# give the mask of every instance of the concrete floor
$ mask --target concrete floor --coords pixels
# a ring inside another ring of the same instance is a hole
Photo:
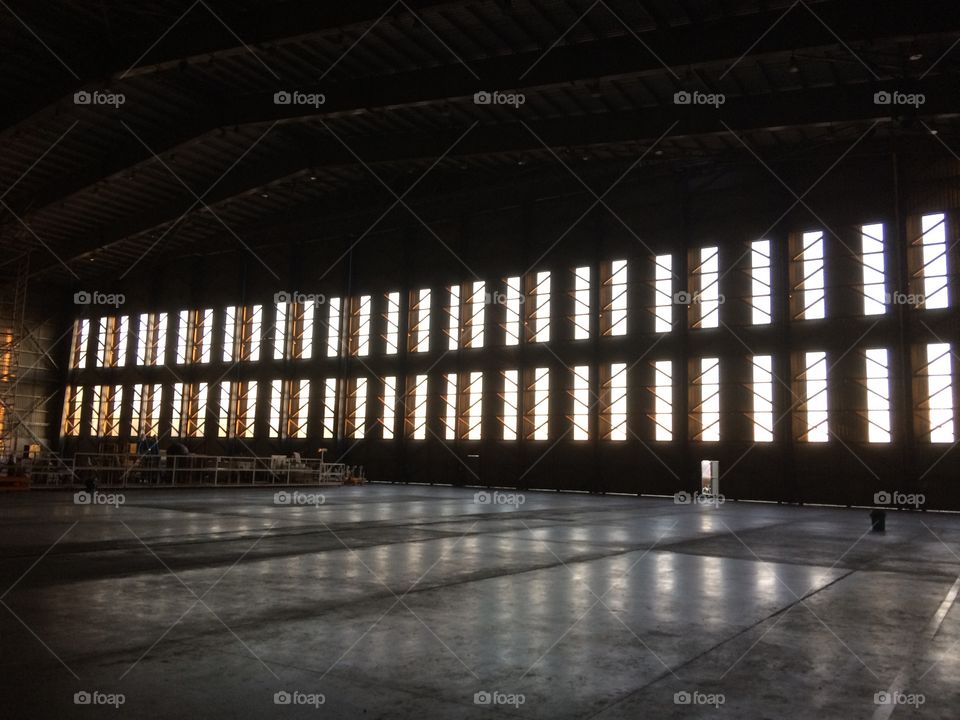
[[[322,507],[274,505],[272,490],[128,491],[121,507],[74,505],[71,494],[51,492],[0,495],[0,685],[4,718],[122,717],[143,718],[412,718],[815,718],[960,717],[960,611],[955,600],[960,582],[960,516],[891,512],[886,535],[868,533],[867,511],[727,503],[718,508],[675,504],[670,500],[528,492],[521,507],[478,504],[471,489],[376,485],[328,490]],[[86,691],[113,705],[90,707],[75,704],[74,693]],[[475,704],[476,692],[498,692],[497,704]],[[297,691],[296,704],[276,706],[274,695]],[[895,692],[899,704],[876,704],[875,693]]]

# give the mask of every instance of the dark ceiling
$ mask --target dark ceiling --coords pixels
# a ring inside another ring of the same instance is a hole
[[[49,282],[73,283],[78,277],[124,273],[167,253],[262,243],[292,217],[306,223],[352,212],[380,212],[397,202],[456,189],[461,192],[567,172],[566,163],[630,167],[642,156],[645,168],[701,163],[747,154],[744,142],[761,154],[843,141],[847,144],[874,123],[878,138],[907,134],[958,147],[960,6],[955,0],[918,2],[743,0],[510,0],[352,2],[165,0],[137,3],[121,0],[2,0],[0,9],[0,267],[30,252],[31,273]],[[476,104],[474,94],[487,89],[525,95],[520,106]],[[675,92],[722,93],[722,107],[676,105]],[[876,104],[874,94],[881,91],[924,94],[922,106]],[[324,95],[323,105],[276,104],[275,94],[285,90]],[[123,95],[123,104],[77,104],[83,93]]]

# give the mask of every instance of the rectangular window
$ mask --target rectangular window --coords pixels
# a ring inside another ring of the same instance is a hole
[[[357,378],[351,383],[353,392],[351,407],[351,412],[348,418],[348,436],[355,439],[361,439],[365,437],[368,382],[366,378]]]
[[[949,344],[938,344],[926,345],[927,417],[929,429],[929,443],[953,443],[955,439],[951,349]]]
[[[114,366],[119,367],[124,367],[126,363],[126,359],[129,339],[129,329],[130,319],[127,314],[118,318],[114,340],[113,356],[114,358]]]
[[[211,362],[214,317],[214,313],[213,309],[207,309],[198,314],[198,330],[196,340],[198,361],[203,364]]]
[[[428,287],[415,292],[410,310],[410,339],[412,352],[427,352],[429,348],[430,318],[431,304],[431,291]]]
[[[236,436],[243,438],[254,438],[256,430],[256,409],[258,397],[258,383],[254,381],[239,383],[237,394]]]
[[[399,349],[400,296],[400,292],[391,292],[386,295],[386,311],[384,315],[385,325],[385,350],[386,354],[391,355],[397,354]]]
[[[288,317],[288,309],[290,304],[287,301],[275,302],[275,320],[273,338],[273,359],[278,360],[284,359],[286,352],[286,344]]]
[[[206,412],[207,408],[208,383],[196,383],[189,386],[190,393],[188,397],[186,435],[188,437],[203,437],[205,433]]]
[[[503,393],[502,397],[503,409],[501,417],[502,435],[502,440],[516,440],[518,431],[519,407],[519,375],[517,370],[506,370],[501,372],[503,377]]]
[[[672,361],[656,361],[654,365],[654,394],[655,398],[654,411],[655,437],[656,441],[671,441],[673,436],[673,419],[672,406],[673,402],[672,369]]]
[[[92,410],[90,418],[89,427],[91,437],[99,437],[101,434],[101,419],[104,408],[103,407],[105,386],[99,385],[93,385],[91,389]]]
[[[524,301],[522,293],[521,280],[519,276],[506,277],[505,320],[505,342],[506,346],[519,345],[521,332],[521,309]]]
[[[355,329],[354,336],[354,354],[361,357],[368,356],[370,351],[370,339],[372,300],[372,295],[362,295],[355,302],[355,312],[354,325]]]
[[[182,437],[183,429],[184,383],[176,383],[173,385],[171,422],[170,437]]]
[[[674,302],[673,291],[672,255],[659,255],[654,258],[655,271],[654,276],[655,304],[655,332],[670,332],[673,324],[673,308]]]
[[[231,427],[232,391],[234,384],[228,381],[220,382],[219,401],[217,415],[217,438],[226,438],[232,436]]]
[[[283,394],[283,380],[272,380],[269,401],[268,428],[268,437],[273,438],[280,438],[284,419],[282,410],[284,401]]]
[[[487,302],[486,284],[482,281],[475,281],[472,286],[472,291],[467,305],[464,326],[464,346],[471,348],[483,348],[485,339],[485,310]]]
[[[444,412],[443,419],[445,440],[456,440],[457,403],[458,394],[457,391],[457,373],[444,374],[445,391],[443,395]]]
[[[549,440],[549,420],[550,372],[548,368],[535,368],[532,374],[532,382],[527,390],[531,401],[526,405],[529,409],[527,414],[528,422],[527,438],[533,440]]]
[[[87,367],[88,346],[90,333],[90,319],[79,319],[75,321],[71,361],[71,367],[83,369]]]
[[[719,252],[717,247],[704,247],[699,250],[698,262],[693,270],[695,284],[694,305],[696,316],[694,327],[705,328],[714,328],[719,326]]]
[[[410,437],[414,439],[425,439],[426,435],[427,411],[427,388],[428,376],[424,374],[416,376],[412,387],[410,409],[409,415],[410,419]]]
[[[338,297],[332,297],[328,299],[329,308],[328,319],[327,357],[338,357],[340,353],[342,339],[341,334],[342,308],[342,299]]]
[[[228,363],[233,362],[236,356],[237,332],[238,321],[237,306],[227,306],[224,311],[223,343],[222,354],[222,358],[223,362]]]
[[[322,428],[322,438],[327,439],[332,439],[336,437],[336,413],[337,391],[337,379],[333,378],[326,378],[324,386]]]
[[[867,401],[868,442],[873,443],[889,443],[891,439],[890,390],[888,360],[888,351],[883,348],[865,350],[865,373]]]
[[[588,265],[574,269],[574,290],[573,294],[574,308],[572,319],[574,327],[573,335],[575,340],[590,338],[591,296],[591,269]]]
[[[383,439],[393,439],[395,436],[396,425],[397,379],[395,376],[384,377],[384,388],[382,402],[383,413],[382,424],[382,435]]]
[[[794,290],[799,301],[799,306],[794,314],[795,320],[821,319],[825,317],[824,235],[822,231],[803,232],[801,249],[798,259],[800,276],[794,284]]]
[[[158,437],[159,414],[160,402],[162,394],[162,384],[152,385],[135,385],[133,394],[131,430],[136,437]]]
[[[448,304],[447,308],[448,322],[447,334],[448,338],[448,350],[455,350],[459,347],[460,339],[460,306],[461,302],[459,285],[453,285],[448,288]]]
[[[861,258],[863,287],[864,315],[870,315],[884,314],[886,309],[885,265],[884,248],[884,226],[879,224],[861,226],[862,253]]]
[[[98,328],[97,345],[96,368],[108,368],[114,366],[115,356],[115,348],[117,319],[113,317],[104,317],[99,320]]]
[[[293,303],[290,307],[291,317],[291,332],[292,358],[297,359],[312,359],[316,308],[316,303],[313,299],[308,297],[306,302]]]
[[[606,400],[606,439],[613,441],[625,441],[627,437],[627,385],[628,371],[626,363],[612,363],[609,370],[609,379],[605,390]]]
[[[945,308],[949,306],[948,289],[948,270],[946,232],[946,216],[942,213],[923,216],[921,221],[922,237],[922,261],[921,276],[923,280],[924,307],[928,309]]]
[[[290,380],[289,385],[290,391],[287,406],[287,413],[286,432],[288,438],[302,439],[307,437],[308,427],[311,381],[307,380]]]
[[[84,387],[80,386],[73,386],[67,388],[66,396],[64,406],[64,419],[62,429],[62,434],[66,436],[80,436],[81,419],[84,397]]]
[[[699,421],[699,432],[695,433],[694,439],[706,442],[715,442],[720,440],[720,371],[718,358],[701,358],[699,366],[699,373],[694,381],[694,387],[699,389],[699,397],[694,409],[694,415]]]
[[[470,372],[465,395],[465,408],[464,415],[465,425],[463,435],[467,440],[482,440],[482,406],[483,372]]]
[[[805,369],[803,374],[804,382],[804,404],[805,428],[799,440],[809,442],[827,442],[829,438],[827,386],[827,365],[825,352],[807,352],[804,357]]]
[[[190,344],[191,338],[191,321],[192,313],[188,310],[182,310],[178,316],[178,321],[176,341],[176,364],[180,365],[185,364],[192,360],[192,356]]]
[[[628,293],[627,260],[617,260],[611,262],[609,268],[609,275],[604,286],[604,308],[606,320],[605,334],[615,336],[627,335],[627,311]]]
[[[589,420],[590,408],[590,397],[589,366],[575,366],[573,370],[572,405],[572,440],[588,440],[590,436]]]
[[[753,405],[752,414],[753,436],[755,442],[773,442],[773,389],[772,356],[766,355],[753,356],[752,363],[752,395]]]
[[[769,240],[759,240],[751,242],[751,266],[750,264],[752,324],[757,325],[768,324],[772,323],[772,309],[771,298],[772,286],[771,263],[771,244]]]
[[[531,342],[546,342],[550,341],[551,304],[550,300],[551,288],[551,274],[548,270],[536,273],[535,282],[529,294],[532,301],[530,318],[531,336]]]
[[[262,339],[263,305],[258,305],[243,307],[243,321],[241,329],[241,344],[240,361],[256,362],[260,360]]]

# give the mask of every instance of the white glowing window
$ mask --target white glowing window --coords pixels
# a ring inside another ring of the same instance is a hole
[[[90,334],[90,323],[89,319],[78,319],[75,323],[72,355],[71,366],[74,368],[86,368],[88,352],[87,348]]]
[[[536,273],[536,283],[531,293],[532,299],[532,342],[546,342],[550,341],[551,304],[550,300],[551,288],[551,274],[548,270]]]
[[[483,372],[471,372],[469,376],[469,383],[466,390],[465,427],[464,437],[468,440],[482,440],[482,406]]]
[[[171,423],[170,432],[170,437],[181,437],[183,433],[184,383],[176,383],[173,385]]]
[[[282,408],[283,406],[283,380],[274,380],[271,384],[269,403],[268,428],[268,437],[275,438],[281,437],[283,418]]]
[[[521,332],[521,311],[523,300],[520,276],[506,277],[505,320],[505,344],[509,346],[519,344]]]
[[[572,440],[588,440],[590,436],[589,427],[590,394],[589,377],[589,366],[575,366],[573,370],[573,378],[572,399],[573,403],[572,414]]]
[[[659,255],[654,258],[655,266],[654,282],[655,296],[655,332],[670,332],[673,324],[673,282],[672,255]]]
[[[178,316],[178,321],[176,341],[176,364],[185,364],[192,360],[192,356],[190,344],[191,340],[190,336],[192,331],[191,324],[191,312],[188,310],[182,310]]]
[[[467,307],[467,315],[465,319],[465,346],[472,348],[483,348],[485,336],[485,310],[487,302],[486,286],[483,281],[477,281],[473,283],[472,290]]]
[[[89,425],[90,436],[97,437],[101,435],[101,416],[103,412],[104,390],[105,386],[99,385],[93,385],[91,389],[92,410]]]
[[[357,378],[354,382],[354,392],[352,412],[350,418],[350,423],[351,437],[357,439],[361,439],[365,437],[368,382],[366,378]]]
[[[590,305],[591,285],[591,267],[585,266],[576,268],[574,272],[574,311],[572,319],[574,326],[574,339],[588,339],[590,335],[590,323],[591,309]]]
[[[926,348],[927,402],[927,413],[930,430],[929,441],[933,443],[951,443],[955,441],[953,389],[952,384],[951,350],[949,344],[928,344]]]
[[[617,260],[610,263],[610,276],[608,282],[608,296],[606,310],[608,314],[608,334],[615,336],[627,335],[628,272],[626,260]]]
[[[654,408],[655,440],[660,441],[671,441],[673,436],[673,416],[672,407],[673,403],[672,366],[672,361],[656,361],[654,365]]]
[[[395,376],[388,376],[383,378],[384,386],[382,405],[382,435],[383,439],[394,439],[396,427],[397,379]]]
[[[702,358],[700,362],[700,372],[697,382],[700,389],[699,414],[700,418],[700,432],[696,439],[707,442],[715,442],[720,440],[720,375],[719,360],[715,358]]]
[[[427,389],[428,375],[417,375],[415,379],[412,393],[411,414],[411,430],[410,434],[413,439],[425,439],[426,435],[427,409]]]
[[[322,429],[322,438],[327,439],[331,439],[336,437],[336,426],[335,422],[336,414],[337,388],[337,379],[333,378],[326,378],[324,385],[323,406]]]
[[[213,333],[214,313],[213,309],[205,309],[200,316],[202,325],[199,331],[199,336],[197,341],[199,353],[199,363],[209,363],[211,359]]]
[[[231,390],[232,383],[225,381],[220,383],[220,388],[217,418],[217,438],[225,438],[231,436],[231,405],[232,403]]]
[[[517,370],[507,370],[502,372],[504,388],[502,398],[503,402],[501,420],[503,440],[516,440],[518,431],[519,410],[519,374]]]
[[[885,314],[886,308],[885,268],[884,247],[884,226],[880,224],[864,225],[861,229],[862,249],[861,261],[862,267],[864,314],[869,315]]]
[[[386,295],[386,311],[384,315],[386,331],[385,332],[385,351],[387,355],[397,354],[399,347],[400,300],[400,292],[391,292]]]
[[[129,337],[129,330],[130,320],[129,316],[125,315],[118,318],[114,343],[114,365],[117,367],[122,367],[126,365],[126,360]]]
[[[774,418],[773,413],[773,386],[772,357],[768,355],[753,356],[752,381],[752,395],[753,405],[752,414],[753,436],[755,442],[772,442]]]
[[[359,299],[359,304],[357,318],[357,327],[356,354],[359,356],[369,356],[370,346],[371,312],[372,308],[372,296],[368,295],[362,295]]]
[[[802,277],[799,285],[800,297],[800,311],[798,319],[821,319],[825,317],[824,243],[823,231],[804,232],[802,236],[801,267]]]
[[[275,304],[275,321],[273,339],[273,359],[279,360],[285,358],[286,348],[286,336],[288,320],[289,306],[289,302],[283,301]]]
[[[946,219],[943,213],[922,216],[922,253],[923,265],[921,273],[923,280],[924,308],[931,309],[948,307],[949,302],[948,293],[948,275],[946,233]]]
[[[150,385],[144,385],[136,384],[133,389],[133,395],[131,419],[131,430],[133,435],[147,437],[154,437],[158,435],[159,410],[162,391],[162,386],[158,384]]]
[[[460,331],[460,285],[453,285],[448,288],[448,293],[449,301],[447,310],[448,316],[448,327],[447,331],[448,339],[448,350],[455,350],[459,347]]]
[[[426,288],[417,291],[411,311],[412,320],[411,328],[412,352],[427,352],[429,348],[430,318],[431,304],[431,290]]]
[[[244,312],[245,316],[243,328],[243,342],[241,360],[253,362],[259,361],[261,352],[263,315],[263,305],[255,305],[250,308],[245,308]]]
[[[224,326],[222,356],[223,362],[231,362],[234,360],[236,353],[237,331],[238,319],[236,306],[227,306],[224,311]]]
[[[456,439],[457,397],[457,377],[456,373],[444,374],[445,390],[443,395],[444,413],[442,419],[444,427],[444,439],[448,440],[452,440]]]
[[[238,391],[238,408],[236,426],[236,436],[243,438],[254,438],[256,427],[256,410],[258,395],[258,384],[255,380],[247,383],[240,383]]]
[[[699,318],[696,326],[702,328],[713,328],[719,326],[719,253],[717,247],[704,247],[699,250],[699,263],[694,270],[694,275],[697,282],[696,289],[696,305],[699,310]]]
[[[865,371],[867,402],[868,441],[872,443],[889,443],[891,439],[890,394],[888,360],[888,350],[881,348],[865,350]]]
[[[312,355],[315,327],[315,318],[317,306],[315,301],[310,300],[293,306],[295,314],[293,327],[294,355],[295,359],[311,359]],[[367,320],[367,328],[369,331],[369,314]],[[368,314],[369,312],[369,301],[368,303]]]
[[[751,250],[750,255],[751,301],[752,315],[751,322],[755,325],[771,323],[772,319],[771,290],[772,286],[771,267],[771,245],[769,240],[759,240],[751,243]]]
[[[608,385],[609,397],[607,407],[608,439],[614,441],[625,441],[627,437],[627,380],[628,372],[626,363],[613,363],[610,367],[610,379]]]
[[[290,438],[302,439],[307,437],[308,431],[308,426],[311,382],[308,380],[290,381],[291,394],[288,405],[287,434]]]
[[[806,429],[800,440],[808,442],[827,442],[829,438],[826,352],[806,352],[805,357],[804,390]]]
[[[104,317],[99,320],[97,340],[97,346],[96,367],[101,368],[111,367],[113,359],[113,340],[115,324],[115,318]]]
[[[550,390],[549,386],[550,372],[548,368],[537,368],[533,371],[532,396],[532,402],[530,410],[530,418],[531,430],[529,434],[529,439],[536,440],[549,440],[549,402]]]
[[[165,364],[167,339],[168,313],[160,313],[156,315],[155,324],[155,332],[152,341],[153,345],[151,365],[161,366]]]
[[[340,354],[341,340],[342,300],[338,297],[331,297],[328,301],[329,310],[328,315],[327,357],[336,357]]]
[[[208,400],[208,383],[199,383],[191,386],[191,394],[189,408],[190,413],[187,428],[187,433],[188,437],[203,437],[205,433],[207,404]]]

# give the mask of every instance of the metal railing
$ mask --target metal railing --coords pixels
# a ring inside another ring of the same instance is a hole
[[[92,453],[77,453],[72,459],[64,460],[52,457],[40,458],[29,470],[32,486],[84,486],[92,482],[98,487],[203,486],[209,487],[271,485],[299,485],[308,486],[341,485],[357,473],[342,463],[332,463],[319,459],[301,459],[283,456],[271,456],[147,455]]]

